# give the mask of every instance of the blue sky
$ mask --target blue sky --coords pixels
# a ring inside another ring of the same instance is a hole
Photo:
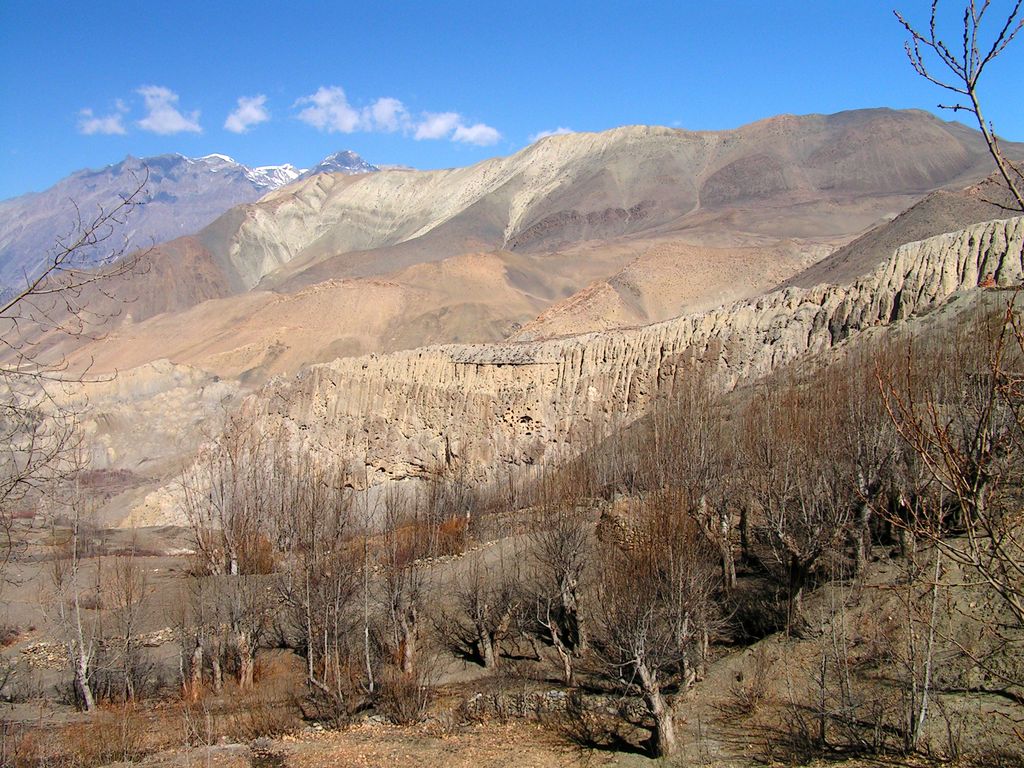
[[[625,124],[659,124],[692,129],[726,129],[780,113],[826,113],[861,107],[934,108],[945,96],[913,74],[903,55],[904,33],[891,14],[894,6],[925,23],[929,0],[792,0],[676,2],[328,2],[95,2],[83,4],[6,0],[0,4],[0,100],[0,199],[45,188],[77,168],[102,166],[125,157],[174,152],[195,156],[219,151],[252,166],[289,162],[307,167],[333,151],[350,148],[370,161],[428,168],[455,166],[517,151],[539,133],[558,129],[601,130]],[[1004,137],[1024,141],[1024,111],[1019,98],[1024,67],[1024,42],[1021,38],[989,70],[984,94],[989,116]],[[963,0],[943,0],[952,17]],[[996,0],[992,14],[1010,6],[1008,0]]]

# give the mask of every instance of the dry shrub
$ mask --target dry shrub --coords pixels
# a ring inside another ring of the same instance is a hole
[[[102,595],[99,591],[87,592],[80,595],[79,600],[80,607],[84,610],[102,610],[104,607]]]
[[[148,730],[138,710],[131,706],[113,708],[100,708],[89,714],[87,719],[73,723],[59,730],[49,729],[43,731],[27,728],[10,731],[10,746],[5,746],[7,753],[3,765],[15,768],[44,765],[74,768],[90,768],[116,762],[132,762],[142,757],[145,751],[144,739]]]
[[[260,533],[255,533],[251,536],[244,537],[241,544],[239,560],[241,572],[246,574],[265,575],[274,573],[276,569],[276,561],[273,544],[266,536]]]
[[[282,700],[257,688],[249,691],[240,691],[236,699],[225,714],[223,734],[233,740],[249,741],[261,737],[274,737],[293,732],[301,726],[301,714],[293,698]]]
[[[469,532],[467,519],[463,516],[443,518],[439,520],[417,519],[394,527],[392,543],[393,551],[389,556],[397,563],[402,565],[411,563],[423,557],[438,557],[459,555],[465,552]]]
[[[37,758],[39,750],[39,738],[26,728],[24,724],[10,721],[3,719],[0,723],[0,765],[4,768],[18,768],[32,764],[38,764],[42,762]]]
[[[468,521],[462,517],[454,517],[443,521],[438,525],[436,543],[436,555],[441,556],[462,554],[465,550],[467,537],[467,532]]]
[[[423,672],[404,673],[396,667],[388,665],[382,673],[379,703],[382,711],[391,721],[398,725],[412,725],[422,722],[434,697],[433,689]]]
[[[768,697],[770,684],[771,662],[765,648],[759,646],[752,655],[752,668],[747,672],[743,670],[738,672],[736,678],[730,687],[731,699],[724,708],[730,713],[745,716],[755,714]]]
[[[6,648],[18,641],[22,633],[21,627],[10,625],[5,625],[0,627],[0,648]]]
[[[186,744],[190,746],[212,745],[223,739],[234,741],[250,741],[263,737],[273,738],[297,731],[302,725],[302,711],[298,702],[303,691],[301,662],[288,652],[273,652],[258,657],[254,676],[255,686],[247,690],[240,689],[232,682],[227,683],[219,695],[205,689],[196,700],[183,695],[175,711],[177,734],[180,742],[183,730]]]
[[[259,657],[256,664],[254,689],[234,691],[228,696],[222,714],[223,734],[230,738],[249,741],[260,737],[273,737],[296,731],[301,725],[301,713],[297,701],[301,688],[302,672],[297,658],[288,653],[271,653]]]

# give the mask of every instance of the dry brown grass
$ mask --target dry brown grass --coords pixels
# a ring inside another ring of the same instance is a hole
[[[158,735],[162,729],[153,727],[153,713],[145,714],[135,707],[129,706],[100,708],[79,720],[62,726],[39,727],[7,722],[0,724],[0,764],[5,768],[36,768],[40,766],[52,766],[56,768],[90,768],[115,762],[135,761],[165,741]]]

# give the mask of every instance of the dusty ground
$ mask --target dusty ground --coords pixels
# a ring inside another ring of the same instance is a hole
[[[264,740],[251,745],[228,745],[190,750],[172,750],[151,756],[137,764],[153,768],[178,768],[185,765],[208,765],[226,768],[334,768],[382,768],[389,766],[468,768],[587,768],[624,765],[616,754],[583,750],[567,744],[564,739],[540,726],[513,723],[480,725],[443,734],[429,727],[405,728],[381,724],[365,724],[340,732],[310,732],[273,741]],[[632,764],[651,763],[645,759],[638,758]]]
[[[143,765],[176,768],[199,766],[286,768],[293,766],[499,766],[621,766],[625,768],[652,764],[641,752],[645,729],[619,725],[624,740],[605,750],[578,747],[558,705],[565,698],[554,659],[532,659],[529,648],[507,648],[496,675],[438,645],[434,678],[439,694],[425,723],[407,728],[388,724],[379,713],[363,715],[351,727],[333,732],[303,721],[294,702],[302,693],[302,663],[289,652],[274,651],[263,653],[259,684],[254,694],[240,695],[229,686],[223,694],[190,706],[178,700],[172,683],[159,700],[149,700],[137,711],[126,714],[114,707],[88,717],[55,700],[53,686],[68,671],[58,660],[29,665],[34,694],[18,705],[1,705],[0,720],[16,721],[33,730],[36,739],[66,738],[84,750],[131,730],[138,738],[132,742]],[[831,613],[835,605],[844,605],[853,659],[864,656],[894,614],[890,586],[899,576],[881,551],[872,576],[856,589],[838,582],[815,593],[805,607],[809,628],[799,636],[773,635],[749,647],[719,646],[703,680],[687,693],[674,697],[680,754],[670,765],[739,766],[778,764],[785,752],[768,746],[782,740],[786,714],[812,683]],[[3,592],[3,621],[24,631],[3,653],[24,663],[40,655],[37,645],[57,640],[46,586],[48,531],[37,527],[19,561],[18,582]],[[153,529],[136,533],[135,542],[145,554],[138,559],[150,578],[153,604],[142,629],[148,633],[172,629],[181,601],[182,556],[166,554],[188,542],[180,529]],[[964,751],[1011,745],[1001,765],[1021,765],[1012,761],[1011,707],[996,697],[938,696],[940,709],[933,719],[937,744],[944,742],[942,713],[952,713]],[[486,543],[466,557],[436,563],[431,567],[430,592],[449,596],[474,558],[487,569],[518,560],[524,542],[508,519],[497,527],[505,534],[498,542]],[[104,556],[89,561],[89,575],[131,542],[126,531],[104,531],[97,545]],[[739,692],[756,678],[759,663],[766,686],[761,700],[749,711],[738,707]],[[171,633],[153,651],[173,674],[177,661],[176,639]],[[603,698],[591,690],[589,702],[612,712],[625,701],[616,695]],[[889,759],[842,763],[848,766],[925,764]],[[266,721],[283,737],[252,739]],[[208,746],[179,747],[188,728],[196,735],[191,742]],[[259,720],[250,712],[262,713],[276,711],[274,721]]]

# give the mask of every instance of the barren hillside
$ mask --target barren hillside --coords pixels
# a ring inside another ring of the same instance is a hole
[[[508,338],[533,339],[649,323],[755,296],[800,274],[800,284],[833,280],[827,262],[816,281],[813,265],[835,248],[939,188],[959,189],[986,173],[988,160],[979,134],[923,113],[869,110],[826,116],[781,116],[725,132],[690,132],[663,128],[635,127],[547,138],[512,156],[457,169],[423,172],[396,170],[361,176],[322,174],[274,191],[257,203],[233,209],[201,232],[155,249],[145,271],[114,290],[134,299],[123,308],[98,295],[90,306],[116,311],[107,339],[70,351],[76,364],[110,372],[163,358],[255,383],[341,356],[394,351],[445,342],[493,342]],[[893,235],[870,234],[856,246],[857,257],[842,252],[832,257],[867,272],[908,235],[927,236],[981,220],[975,208],[958,206],[923,230],[905,227]]]
[[[479,483],[548,460],[573,454],[596,436],[635,420],[661,397],[668,395],[696,358],[714,365],[723,383],[731,385],[798,358],[830,350],[858,333],[914,318],[991,279],[999,286],[1016,286],[1024,275],[1024,218],[998,220],[903,246],[869,275],[848,286],[822,285],[809,289],[790,288],[709,311],[635,329],[608,331],[543,342],[437,346],[390,354],[341,359],[271,383],[245,404],[250,416],[283,425],[300,441],[348,462],[354,482],[379,485],[456,466]],[[131,513],[134,520],[155,524],[176,519],[174,490],[168,487],[151,495]],[[103,406],[96,402],[97,419],[103,420]]]

